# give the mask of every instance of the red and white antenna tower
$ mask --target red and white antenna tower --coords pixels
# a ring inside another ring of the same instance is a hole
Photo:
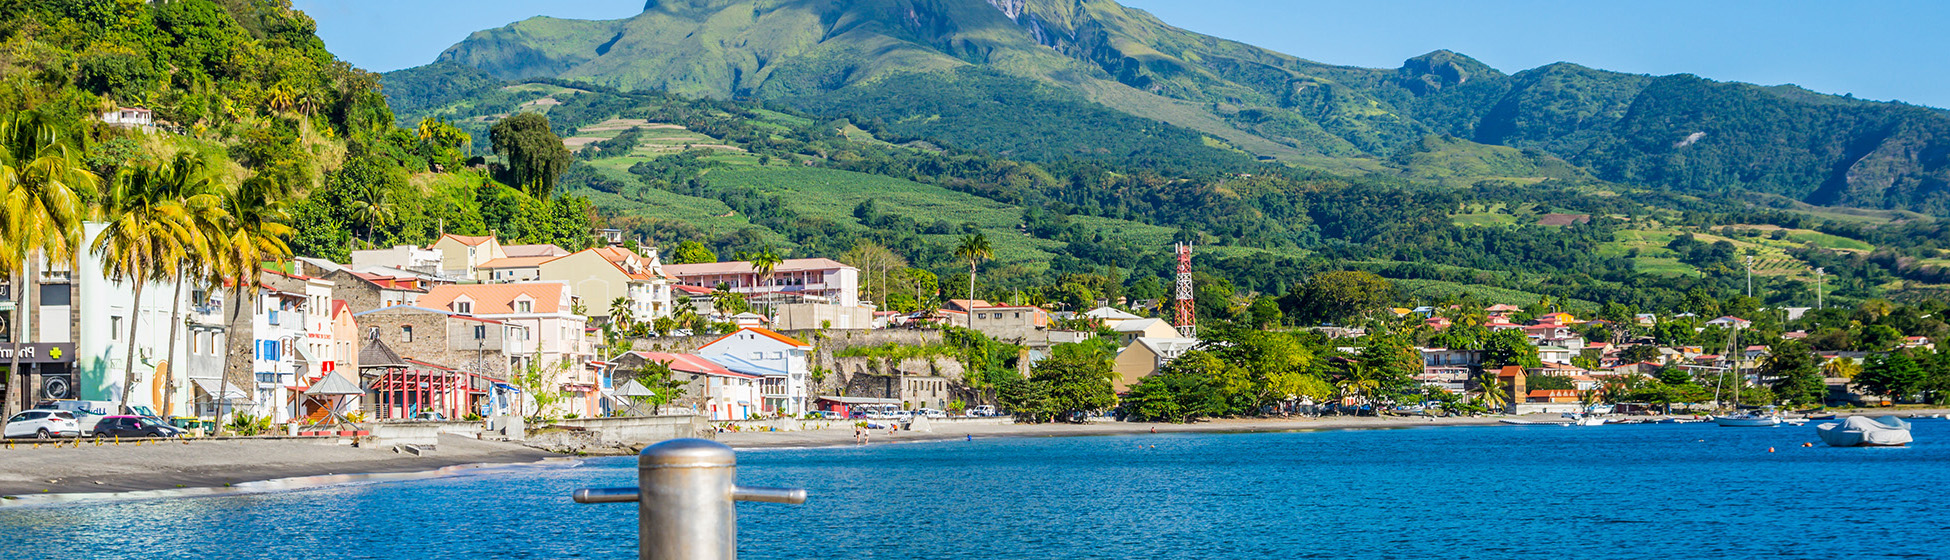
[[[1191,338],[1196,336],[1195,321],[1194,290],[1191,268],[1191,245],[1187,243],[1176,244],[1178,260],[1178,268],[1176,276],[1176,306],[1175,325],[1181,337]]]

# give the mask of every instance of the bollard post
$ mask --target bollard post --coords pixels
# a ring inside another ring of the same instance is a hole
[[[638,503],[639,513],[639,558],[678,560],[736,560],[737,550],[735,501],[801,504],[807,499],[804,489],[740,487],[735,484],[736,454],[723,444],[703,439],[675,439],[649,446],[640,453],[638,463],[639,487],[576,490],[572,498],[579,503]]]

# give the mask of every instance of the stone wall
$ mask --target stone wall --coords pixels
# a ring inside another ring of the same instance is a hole
[[[597,434],[597,440],[606,445],[648,444],[678,438],[715,438],[715,431],[703,417],[694,415],[666,415],[662,416],[587,418],[556,420],[555,425],[580,428]]]

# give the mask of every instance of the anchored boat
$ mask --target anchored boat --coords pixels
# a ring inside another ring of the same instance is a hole
[[[1862,416],[1851,416],[1840,422],[1825,423],[1817,426],[1818,435],[1828,445],[1838,447],[1897,447],[1904,446],[1912,442],[1909,423],[1893,416],[1886,416],[1879,419],[1872,419]]]

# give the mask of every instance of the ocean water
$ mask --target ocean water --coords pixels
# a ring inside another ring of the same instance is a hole
[[[741,555],[746,558],[1442,558],[1485,559],[1524,558],[1950,558],[1950,421],[1917,420],[1911,448],[1838,449],[1821,446],[1812,427],[1741,429],[1696,424],[1585,427],[1458,427],[1245,434],[1173,434],[1056,438],[1001,438],[819,449],[741,451],[741,484],[807,487],[811,497],[805,505],[741,504]],[[0,508],[0,558],[635,558],[634,507],[626,504],[575,505],[568,497],[577,487],[634,486],[633,458],[603,458],[568,468],[502,468],[434,479],[342,485],[285,492]]]

